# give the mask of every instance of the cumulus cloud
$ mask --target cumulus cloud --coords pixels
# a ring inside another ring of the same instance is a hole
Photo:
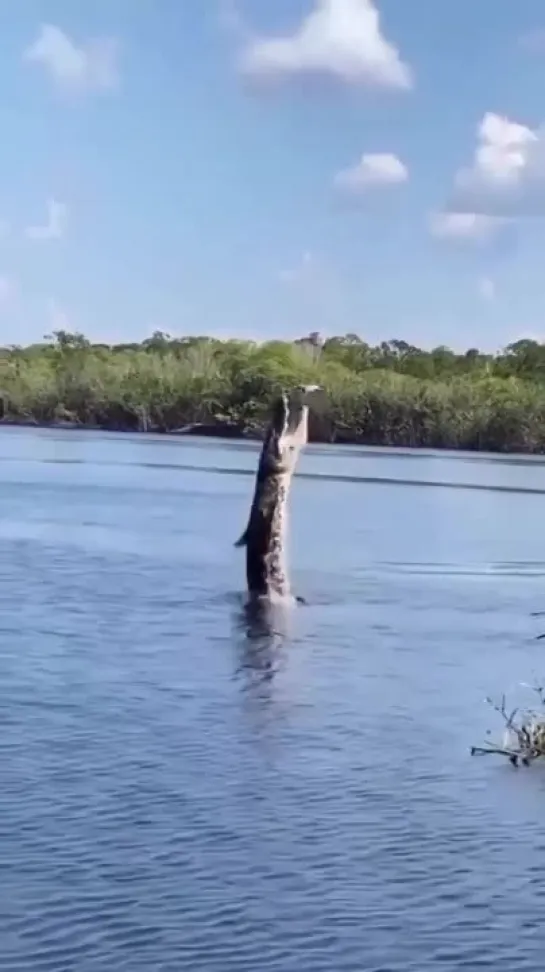
[[[255,38],[247,44],[241,59],[240,69],[248,75],[263,79],[277,79],[305,75],[329,75],[343,82],[372,87],[407,90],[413,86],[412,71],[401,58],[398,48],[384,37],[379,13],[373,0],[315,0],[315,6],[294,31],[283,36]]]
[[[107,38],[93,39],[79,45],[57,26],[45,24],[41,28],[36,40],[25,49],[23,57],[26,62],[41,65],[59,86],[76,91],[109,91],[118,84],[117,45],[113,39]]]
[[[513,218],[545,214],[545,130],[535,129],[493,113],[487,113],[480,123],[477,134],[478,140],[472,163],[457,174],[449,206],[450,212],[467,213],[490,217]]]
[[[487,243],[491,241],[506,224],[508,220],[476,213],[444,211],[432,214],[429,221],[430,233],[438,239],[462,242]]]
[[[409,173],[407,168],[404,164],[396,155],[388,153],[377,153],[375,154],[364,154],[356,165],[341,171],[335,176],[334,183],[336,188],[355,193],[364,192],[373,187],[397,185],[407,181]]]
[[[52,198],[47,201],[47,219],[44,224],[28,226],[25,231],[25,235],[30,239],[35,240],[56,240],[60,239],[65,235],[68,217],[68,207],[64,204]]]

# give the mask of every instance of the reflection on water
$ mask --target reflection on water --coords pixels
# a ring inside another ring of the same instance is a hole
[[[291,605],[272,604],[266,601],[244,598],[241,607],[234,617],[234,642],[238,662],[235,675],[244,677],[250,687],[260,682],[270,682],[286,662],[286,645],[293,633],[293,611],[298,609]]]

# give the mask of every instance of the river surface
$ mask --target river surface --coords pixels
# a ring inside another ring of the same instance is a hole
[[[0,964],[2,972],[379,972],[479,969],[542,972],[545,965],[545,766],[516,770],[498,758],[468,755],[490,727],[501,738],[501,720],[484,702],[485,695],[533,702],[518,684],[545,674],[545,619],[531,616],[545,606],[545,462],[535,459],[323,447],[308,448],[293,486],[291,513],[292,584],[309,603],[276,622],[276,634],[256,631],[242,612],[243,554],[232,546],[246,524],[257,458],[256,444],[4,428],[0,432]]]

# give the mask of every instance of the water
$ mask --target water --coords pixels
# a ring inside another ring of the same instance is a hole
[[[0,965],[2,972],[119,972],[201,970],[208,972],[397,972],[493,968],[540,971],[544,955],[545,772],[539,765],[518,771],[493,758],[470,758],[468,748],[501,722],[483,703],[485,694],[520,693],[516,683],[545,672],[545,643],[534,640],[545,622],[530,615],[545,606],[545,464],[539,460],[324,448],[308,449],[293,487],[291,556],[294,586],[310,603],[283,622],[284,638],[252,638],[241,609],[243,555],[232,547],[246,521],[257,454],[255,444],[5,429],[0,431]]]

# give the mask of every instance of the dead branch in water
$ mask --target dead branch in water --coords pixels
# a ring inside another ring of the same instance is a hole
[[[503,743],[498,745],[487,741],[481,746],[471,746],[471,755],[497,755],[506,756],[515,768],[521,765],[528,766],[537,759],[545,756],[545,688],[540,684],[529,685],[522,683],[525,688],[529,688],[538,695],[542,711],[527,710],[521,713],[520,721],[515,721],[519,711],[518,707],[509,712],[507,708],[505,693],[502,697],[500,704],[494,703],[492,699],[488,697],[486,701],[501,717],[504,723],[504,736]]]

